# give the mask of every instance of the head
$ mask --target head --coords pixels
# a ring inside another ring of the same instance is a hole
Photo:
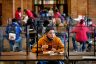
[[[12,20],[12,25],[19,25],[17,22],[17,21],[14,17]]]
[[[27,10],[28,9],[24,9],[25,14]]]
[[[17,10],[20,11],[21,11],[21,7],[18,7]]]
[[[48,26],[49,22],[48,20],[44,20],[44,24],[43,25],[44,27]]]
[[[45,33],[47,37],[49,40],[53,40],[53,39],[55,36],[55,32],[54,28],[50,26],[51,27],[48,26],[45,31]]]
[[[84,23],[84,19],[81,19],[80,22],[80,24],[83,24]]]
[[[17,21],[14,17],[12,20],[12,24],[14,22],[18,22]]]

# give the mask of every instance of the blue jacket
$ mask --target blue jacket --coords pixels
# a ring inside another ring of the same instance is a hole
[[[8,36],[10,29],[11,25],[14,25],[16,30],[16,40],[18,40],[22,31],[21,27],[20,26],[17,22],[13,22],[13,23],[7,26],[6,29],[7,39],[8,37]]]

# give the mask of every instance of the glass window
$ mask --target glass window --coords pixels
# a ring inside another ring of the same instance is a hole
[[[44,0],[44,4],[54,4],[56,0]]]
[[[42,0],[35,0],[34,3],[37,4],[41,4]]]
[[[43,1],[43,4],[56,4],[56,0],[36,0],[33,2],[36,4],[41,4],[42,2]]]
[[[59,0],[59,4],[64,4],[64,0]]]

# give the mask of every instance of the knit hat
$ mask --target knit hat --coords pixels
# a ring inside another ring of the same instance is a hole
[[[54,30],[55,29],[51,26],[47,26],[45,32],[46,33],[50,31],[50,30]]]

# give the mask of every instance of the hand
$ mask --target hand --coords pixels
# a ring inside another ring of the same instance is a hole
[[[56,49],[54,48],[50,49],[55,52],[56,52]]]
[[[44,48],[48,48],[48,45],[42,45],[43,50]]]
[[[63,52],[65,52],[61,49],[59,49],[55,51],[58,53]]]

